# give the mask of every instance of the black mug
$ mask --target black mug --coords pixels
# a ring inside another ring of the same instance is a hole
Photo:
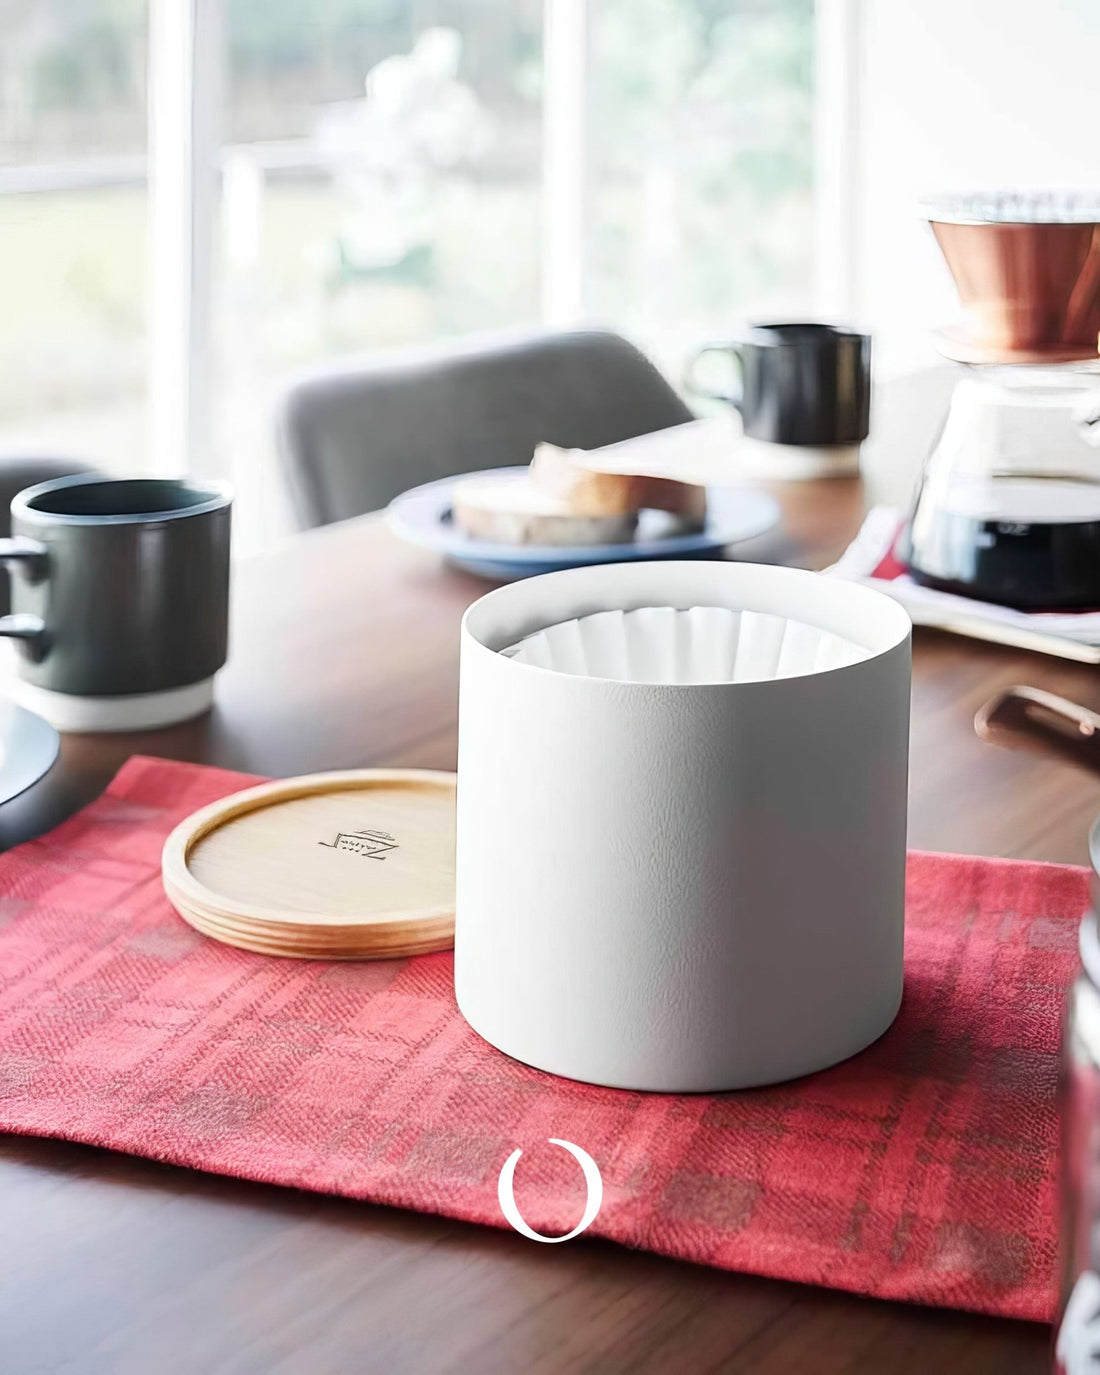
[[[109,479],[87,474],[52,480],[24,490],[12,500],[12,538],[0,540],[0,561],[10,566],[12,614],[0,618],[0,635],[16,638],[20,646],[16,697],[64,729],[124,729],[156,726],[197,714],[212,701],[212,678],[227,658],[231,491],[225,484],[166,478]]]
[[[822,323],[746,324],[728,341],[707,344],[697,352],[688,367],[686,385],[698,394],[730,403],[741,412],[744,432],[749,437],[778,444],[816,447],[849,446],[861,443],[869,433],[871,337],[851,330]],[[741,384],[726,392],[709,391],[693,379],[699,359],[717,351],[732,360]]]

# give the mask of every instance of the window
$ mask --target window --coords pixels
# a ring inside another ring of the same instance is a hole
[[[194,140],[193,182],[215,177],[209,198],[187,191],[214,264],[188,287],[201,310],[147,301],[146,118],[149,0],[17,0],[0,55],[0,296],[0,443],[40,438],[129,469],[149,462],[147,334],[162,360],[164,329],[196,332],[178,358],[206,350],[212,384],[195,392],[215,441],[199,461],[224,468],[242,485],[269,468],[269,405],[288,367],[480,329],[586,320],[610,324],[636,339],[675,375],[688,347],[749,309],[804,308],[810,291],[813,0],[313,0],[155,0],[196,16],[194,49],[153,36],[157,108],[168,84],[217,106],[218,137]],[[167,162],[187,160],[187,139],[156,143],[159,185]],[[162,431],[171,358],[152,395]]]
[[[145,442],[146,271],[146,6],[143,0],[10,0],[5,7],[0,64],[0,446],[24,450],[53,446],[75,454],[93,454],[128,468],[140,464]]]
[[[229,67],[225,130],[230,148],[223,170],[223,306],[244,306],[259,330],[263,364],[272,368],[354,349],[382,347],[468,330],[530,322],[538,313],[541,3],[521,0],[506,5],[454,0],[402,4],[389,0],[335,0],[307,6],[263,0],[227,0]]]
[[[811,144],[813,0],[726,3],[722,0],[604,0],[592,7],[591,143],[594,185],[587,301],[590,314],[612,321],[675,372],[692,343],[730,325],[745,309],[806,309],[811,294],[812,192]]]

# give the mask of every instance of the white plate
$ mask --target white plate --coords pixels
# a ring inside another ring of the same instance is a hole
[[[460,566],[481,576],[504,581],[590,564],[708,555],[772,529],[780,519],[780,508],[773,498],[755,490],[721,486],[707,487],[707,517],[703,531],[694,534],[658,537],[662,512],[642,512],[636,538],[627,543],[577,546],[508,545],[470,539],[453,523],[451,494],[456,483],[470,477],[490,477],[496,474],[525,472],[526,468],[505,468],[447,478],[416,487],[394,499],[386,510],[389,526],[400,538],[433,549]]]

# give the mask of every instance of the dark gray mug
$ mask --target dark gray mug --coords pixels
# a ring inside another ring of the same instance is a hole
[[[185,479],[147,478],[108,479],[95,475],[78,475],[38,484],[19,493],[12,503],[12,538],[0,541],[0,561],[10,565],[12,614],[0,618],[0,634],[20,641],[19,678],[34,689],[86,700],[175,694],[190,715],[198,698],[180,691],[209,682],[227,658],[231,490],[224,484]],[[164,724],[164,719],[123,720],[122,725]]]
[[[855,445],[867,438],[869,429],[871,337],[848,328],[816,323],[770,323],[742,325],[730,339],[701,347],[690,362],[686,383],[695,393],[726,402],[741,411],[744,433],[749,437],[784,445],[823,447]],[[736,374],[732,389],[722,392],[709,390],[695,381],[696,365],[703,356],[716,352],[732,360]]]

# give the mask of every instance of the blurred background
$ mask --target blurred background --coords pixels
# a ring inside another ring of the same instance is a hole
[[[243,442],[249,415],[263,410],[263,387],[289,366],[473,330],[525,325],[570,314],[576,295],[586,317],[611,320],[673,366],[688,343],[751,301],[808,289],[811,269],[812,1],[604,0],[581,17],[583,50],[567,55],[567,81],[586,63],[588,167],[581,169],[586,262],[554,264],[561,301],[544,299],[544,268],[556,209],[543,190],[546,14],[541,0],[225,0],[219,36],[224,46],[209,331],[216,358],[214,453]],[[148,263],[149,15],[148,0],[0,0],[0,440],[72,445],[116,466],[141,467],[149,455],[150,272]]]
[[[72,452],[124,471],[188,463],[261,486],[268,464],[270,402],[288,369],[480,329],[607,322],[642,346],[676,380],[688,348],[746,315],[840,314],[872,327],[881,369],[928,366],[927,329],[954,309],[953,291],[914,203],[924,192],[992,185],[1086,185],[1096,180],[1092,127],[1100,7],[1093,1],[1003,0],[586,0],[0,0],[0,446]]]

